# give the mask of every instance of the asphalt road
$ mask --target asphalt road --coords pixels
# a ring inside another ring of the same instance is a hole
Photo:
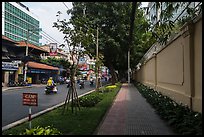
[[[27,92],[38,93],[38,106],[33,106],[31,107],[32,111],[32,115],[36,113],[56,105],[61,103],[64,102],[67,94],[67,90],[68,90],[65,84],[61,85],[59,85],[57,86],[58,90],[58,93],[56,94],[48,95],[44,94],[45,85],[44,87],[34,87],[28,88],[16,89],[8,90],[4,92],[2,92],[2,127],[22,119],[28,117],[29,111],[29,106],[27,106],[23,105],[22,97],[23,93]],[[79,89],[79,87],[77,84],[77,92],[78,96],[83,94],[95,88],[95,85],[92,87],[89,86],[89,82],[86,82],[85,87],[84,89]]]

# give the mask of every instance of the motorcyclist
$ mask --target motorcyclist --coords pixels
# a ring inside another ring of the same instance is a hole
[[[79,83],[80,89],[83,88],[84,88],[84,80],[82,79],[80,79]]]
[[[47,82],[47,86],[45,90],[46,95],[47,94],[52,93],[57,93],[57,89],[56,84],[55,84],[53,79],[52,78],[51,76]]]
[[[66,80],[67,88],[70,87],[70,79],[68,77]]]
[[[93,86],[93,81],[94,83],[92,76],[90,79],[90,86]]]
[[[47,82],[47,86],[52,87],[54,87],[54,81],[52,77],[50,77]]]

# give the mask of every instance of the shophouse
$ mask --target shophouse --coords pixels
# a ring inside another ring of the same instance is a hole
[[[56,80],[59,73],[59,68],[57,67],[51,66],[40,62],[41,59],[40,54],[47,53],[47,51],[43,49],[38,46],[22,41],[18,41],[18,42],[12,40],[5,36],[2,36],[2,86],[7,86],[10,81],[14,81],[19,82],[24,80],[25,75],[25,64],[27,64],[28,68],[26,78],[29,82],[34,84],[36,83],[40,83],[42,79],[47,79],[51,76]],[[28,56],[25,56],[26,48],[27,45],[28,47]]]
[[[23,48],[24,48],[24,56],[25,54],[26,46],[28,46],[28,53],[29,53],[27,58],[24,57],[23,62],[24,62],[23,65],[20,66],[22,71],[23,67],[24,69],[26,62],[28,66],[27,77],[27,79],[31,79],[32,83],[41,83],[42,79],[46,79],[47,80],[51,75],[56,82],[57,78],[57,77],[59,73],[59,68],[57,67],[51,66],[40,62],[41,58],[41,54],[47,53],[49,52],[40,47],[29,43],[27,45],[27,43],[23,41],[19,41],[17,45]],[[22,75],[26,72],[21,72],[21,76],[24,77],[24,75]]]
[[[21,62],[21,59],[19,58],[17,53],[22,52],[22,49],[18,47],[16,42],[4,36],[2,36],[2,86],[7,86],[8,83],[12,81],[18,81],[18,68]]]

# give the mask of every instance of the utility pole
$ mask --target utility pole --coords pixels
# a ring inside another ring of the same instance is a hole
[[[29,34],[29,30],[28,28],[27,33],[26,46],[26,52],[25,57],[26,55],[26,59],[27,61],[28,53],[28,46]],[[24,82],[26,83],[27,74],[28,66],[27,62],[25,63],[24,76]]]
[[[96,61],[95,65],[96,69],[96,91],[98,91],[98,59],[99,61],[98,56],[98,26],[97,28],[97,35],[96,48]]]
[[[26,45],[26,54],[25,55],[27,60],[28,54],[28,48],[29,38],[29,34],[31,30],[33,34],[33,30],[34,31],[38,30],[41,31],[41,29],[30,29],[28,28],[27,32]],[[24,82],[26,82],[27,75],[28,65],[26,61],[25,65],[24,74]]]

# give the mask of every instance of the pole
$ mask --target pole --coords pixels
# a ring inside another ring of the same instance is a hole
[[[31,129],[31,106],[29,106],[29,129]]]
[[[26,47],[26,55],[25,55],[27,59],[28,53],[28,44],[29,34],[29,30],[27,30],[27,34]],[[24,82],[26,82],[27,73],[28,65],[27,67],[27,62],[25,63],[24,76]]]
[[[98,26],[97,28],[97,37],[96,50],[96,90],[98,90]]]
[[[130,50],[128,50],[128,84],[130,84]]]
[[[128,72],[127,70],[128,74],[128,84],[130,84],[130,51],[132,44],[132,40],[134,29],[134,25],[135,15],[137,4],[137,2],[132,2],[132,11],[131,16],[130,20],[131,18],[130,22],[131,20],[130,24],[130,28],[129,41],[130,43],[128,49]]]

